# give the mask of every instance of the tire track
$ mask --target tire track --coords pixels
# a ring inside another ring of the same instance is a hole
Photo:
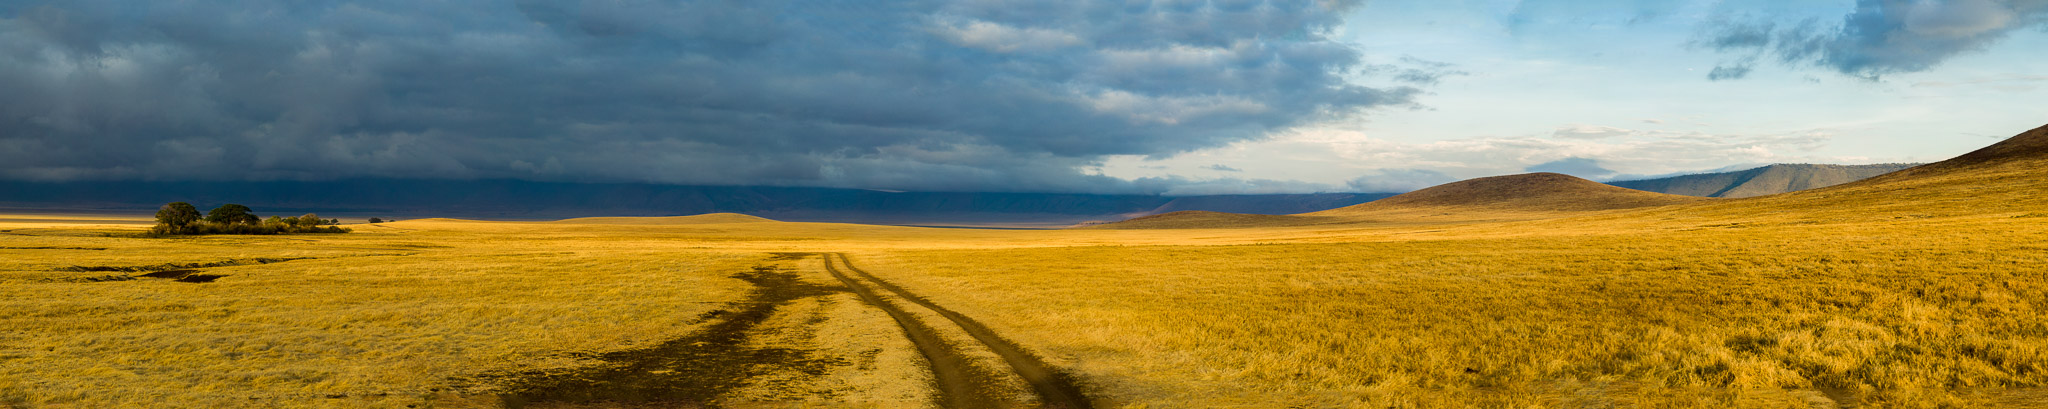
[[[956,409],[998,408],[1006,406],[1000,396],[988,390],[988,386],[996,384],[994,377],[971,364],[964,354],[939,336],[938,332],[914,316],[882,298],[871,289],[851,278],[834,266],[830,253],[822,255],[827,272],[839,280],[858,296],[872,305],[882,310],[895,320],[926,359],[933,375],[938,404],[941,408]]]
[[[798,300],[841,293],[841,289],[824,284],[807,282],[795,272],[765,264],[732,276],[755,285],[748,298],[729,303],[727,307],[702,314],[699,321],[709,322],[703,330],[647,348],[609,352],[587,357],[606,364],[564,371],[534,370],[504,373],[487,373],[455,381],[466,388],[502,384],[509,389],[498,396],[501,406],[517,409],[532,403],[542,403],[550,407],[721,407],[720,399],[730,392],[753,383],[758,378],[781,368],[814,374],[843,361],[805,349],[754,345],[753,340],[762,335],[762,324]]]
[[[832,265],[832,256],[836,255],[846,269],[861,278],[893,293],[899,297],[926,308],[946,318],[1006,361],[1015,373],[1032,387],[1047,408],[1092,409],[1092,404],[1086,397],[1072,375],[1059,370],[973,319],[940,306],[923,297],[876,277],[854,266],[844,253],[825,254],[825,264],[830,272],[871,302],[878,300],[871,290],[848,278]],[[878,306],[886,310],[909,330],[913,323],[929,334],[929,327],[888,304],[876,302]],[[934,361],[935,376],[939,365]],[[925,342],[919,341],[921,349]]]

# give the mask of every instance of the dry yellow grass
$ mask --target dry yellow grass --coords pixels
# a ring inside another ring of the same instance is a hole
[[[1461,406],[1471,404],[1566,406],[1569,398],[1624,403],[1685,387],[1684,397],[1709,399],[1703,407],[1734,405],[1738,398],[1802,389],[1852,391],[1888,406],[1976,400],[1969,388],[2042,386],[2048,366],[2048,333],[2040,301],[2048,296],[2047,223],[1914,223],[1815,232],[1794,226],[1643,235],[1617,234],[1529,238],[1219,246],[1166,246],[894,252],[862,258],[875,269],[1006,327],[999,330],[1051,353],[1131,401],[1183,408],[1232,404],[1264,408],[1275,402],[1316,406]],[[1942,233],[1900,240],[1893,228],[1939,229]]]
[[[486,370],[575,365],[561,353],[631,348],[689,333],[693,317],[743,295],[747,286],[723,275],[754,263],[753,255],[667,249],[674,245],[540,235],[509,237],[481,232],[436,231],[434,223],[401,223],[347,235],[154,239],[98,236],[96,230],[63,237],[45,231],[0,233],[0,247],[56,247],[0,251],[0,375],[39,406],[114,407],[149,402],[188,407],[329,405],[324,396],[392,394],[390,403],[372,398],[366,405],[402,404],[450,387],[448,377]],[[117,267],[224,262],[245,264],[204,269],[228,276],[214,283],[194,284],[152,279],[97,281],[132,276],[124,272],[60,271],[72,267]],[[258,259],[306,259],[261,264]]]
[[[2048,156],[2025,148],[2048,137],[2038,130],[1986,154],[1864,182],[1793,194],[1624,209],[1477,209],[1462,217],[1430,219],[1431,213],[1254,228],[1004,231],[766,222],[729,216],[674,220],[618,219],[526,224],[426,219],[366,227],[347,235],[149,239],[121,236],[133,226],[0,225],[0,356],[0,403],[40,406],[374,406],[478,401],[431,391],[464,385],[451,379],[499,371],[590,367],[573,352],[630,350],[693,334],[701,325],[693,317],[749,295],[748,284],[727,276],[776,252],[847,252],[862,268],[974,319],[1082,379],[1101,406],[1146,407],[2038,407],[2048,378],[2048,194]],[[152,280],[94,282],[113,273],[62,271],[71,266],[131,266],[229,261],[245,264],[205,269],[228,277],[205,285]],[[856,329],[889,326],[842,294],[790,307],[789,315],[841,310],[821,334],[886,342]],[[835,373],[817,385],[873,385],[872,400],[900,399],[918,393],[867,374]],[[767,327],[788,328],[794,316],[776,315]],[[898,344],[895,367],[915,365]],[[816,269],[816,258],[777,265]],[[747,396],[784,396],[773,390],[745,389]],[[249,259],[309,258],[260,265]],[[814,269],[803,280],[830,286]]]

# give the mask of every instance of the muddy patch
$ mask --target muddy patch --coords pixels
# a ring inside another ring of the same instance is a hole
[[[167,271],[217,267],[267,264],[290,261],[312,259],[312,257],[297,257],[295,258],[266,258],[232,259],[214,262],[192,263],[169,263],[154,265],[128,266],[76,266],[59,268],[54,271],[75,272],[163,272]]]
[[[190,274],[185,276],[177,278],[174,281],[186,283],[210,283],[220,278],[225,277],[225,275],[199,274]]]
[[[430,249],[443,249],[454,248],[453,246],[422,243],[385,243],[379,245],[386,247],[397,249],[413,249],[417,250]]]
[[[170,270],[154,272],[140,275],[136,277],[145,278],[176,279],[198,272],[197,270],[191,270]]]
[[[120,275],[103,275],[101,276],[75,277],[51,278],[47,278],[32,280],[33,282],[52,283],[88,283],[109,282],[132,281],[138,279],[134,276]]]
[[[718,407],[720,396],[749,385],[767,375],[792,371],[819,377],[833,367],[853,364],[842,358],[828,357],[803,349],[753,346],[750,342],[759,332],[756,328],[782,308],[798,300],[844,292],[844,288],[806,283],[795,272],[769,266],[760,266],[732,275],[756,286],[749,298],[702,316],[717,322],[694,334],[647,349],[604,353],[593,357],[603,364],[569,372],[532,372],[481,375],[472,381],[511,386],[502,398],[506,407],[523,407],[529,404],[571,404],[602,403],[655,407]],[[779,255],[773,260],[790,260],[807,255]]]
[[[197,270],[183,269],[181,270],[170,270],[153,272],[134,276],[136,278],[145,278],[168,279],[179,282],[190,283],[208,283],[213,282],[226,275],[204,274]]]

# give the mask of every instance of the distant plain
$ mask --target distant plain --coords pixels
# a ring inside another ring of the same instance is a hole
[[[2048,406],[2048,263],[2048,127],[1960,158],[1835,187],[1745,199],[1674,198],[1539,174],[1469,182],[1343,209],[1290,217],[1173,212],[1128,224],[1064,230],[986,230],[779,222],[740,215],[507,222],[426,219],[354,225],[352,234],[141,238],[137,215],[0,216],[0,407],[425,407],[722,406],[1003,407],[1048,404],[1048,384],[1003,350],[1009,343],[1073,382],[1094,407],[1746,407],[1771,408]],[[137,276],[186,268],[222,277],[211,283],[190,283]],[[948,390],[952,376],[980,382]]]

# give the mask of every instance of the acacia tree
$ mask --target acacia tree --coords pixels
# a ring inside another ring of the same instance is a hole
[[[185,202],[173,202],[162,206],[156,214],[156,218],[159,223],[158,229],[162,233],[175,233],[187,230],[190,224],[201,219],[201,215],[195,206]]]
[[[324,220],[320,218],[315,214],[310,213],[298,217],[297,222],[298,226],[308,228],[314,227],[323,224]]]
[[[257,224],[261,221],[248,207],[238,204],[225,204],[210,211],[206,216],[206,220],[217,223],[228,224]]]

